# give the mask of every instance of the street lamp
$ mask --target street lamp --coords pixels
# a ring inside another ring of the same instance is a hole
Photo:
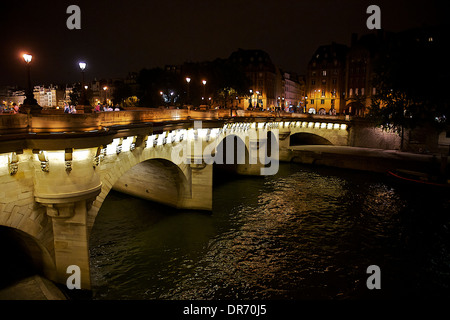
[[[206,85],[207,81],[206,80],[202,80],[203,86],[204,87],[203,92],[203,94],[202,101],[206,95],[205,91],[206,93]]]
[[[189,84],[191,80],[191,78],[190,77],[186,77],[187,87],[187,102],[189,105],[190,101],[190,97]]]
[[[79,105],[84,109],[84,105],[88,105],[86,97],[86,90],[84,82],[85,82],[84,77],[84,71],[86,67],[87,64],[84,62],[79,62],[79,66],[81,70],[82,75],[81,92],[81,97]]]
[[[105,93],[105,104],[109,104],[107,102],[107,93],[108,87],[106,86],[104,86],[103,89]]]
[[[32,55],[28,54],[23,54],[23,58],[26,64],[27,74],[27,85],[26,98],[23,103],[23,107],[27,114],[28,113],[39,113],[41,110],[41,108],[34,97],[31,82],[31,67]]]

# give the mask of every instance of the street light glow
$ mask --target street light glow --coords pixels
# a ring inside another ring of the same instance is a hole
[[[79,66],[82,71],[86,68],[86,63],[84,62],[79,62]]]
[[[186,78],[187,83],[189,83],[191,80],[191,78],[187,77]]]
[[[206,85],[207,80],[206,82],[206,80],[202,80],[203,85]]]
[[[32,59],[32,55],[28,54],[23,54],[23,57],[26,63],[30,63]]]

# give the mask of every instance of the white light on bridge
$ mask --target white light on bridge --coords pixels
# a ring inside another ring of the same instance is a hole
[[[64,163],[65,159],[65,151],[63,150],[60,150],[56,151],[42,151],[43,154],[47,161]]]
[[[313,128],[314,127],[314,123],[313,122],[309,122],[308,124],[308,128]]]
[[[328,126],[327,125],[326,123],[321,123],[321,124],[320,128],[323,129],[324,129]]]
[[[0,155],[0,168],[7,167],[9,162],[9,156],[5,154],[1,154],[3,155]]]
[[[320,129],[320,123],[316,122],[314,125],[314,128],[318,129],[319,127]]]
[[[127,137],[127,138],[123,140],[122,145],[122,152],[126,152],[131,150],[131,144],[133,143],[134,137],[132,136],[131,136]]]
[[[347,126],[346,124],[341,124],[340,127],[341,130],[346,130]]]
[[[83,161],[88,159],[90,155],[90,150],[88,149],[80,149],[78,150],[74,150],[72,154],[74,162],[75,161]]]
[[[308,124],[307,122],[303,122],[302,125],[303,128],[305,128],[309,125]]]
[[[333,127],[333,129],[339,129],[340,128],[340,124],[336,123],[335,123]]]
[[[120,143],[120,138],[115,138],[112,143],[108,145],[107,144],[106,150],[106,154],[108,155],[112,155],[117,153],[117,148]]]
[[[328,129],[332,129],[333,128],[333,124],[332,123],[328,123],[327,128]]]

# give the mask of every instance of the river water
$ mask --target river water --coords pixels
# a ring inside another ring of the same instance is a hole
[[[203,299],[352,299],[430,297],[450,297],[450,201],[448,195],[398,186],[384,175],[340,169],[312,167],[293,163],[282,163],[278,175],[261,177],[232,177],[215,172],[214,181],[213,212],[181,211],[114,192],[108,195],[97,217],[90,240],[91,277],[93,288],[93,299],[162,299],[166,300]],[[379,265],[381,289],[369,290],[366,283],[369,276],[366,269],[371,265]]]

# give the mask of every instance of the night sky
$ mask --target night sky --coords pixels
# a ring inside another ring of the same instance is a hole
[[[366,27],[367,14],[366,10],[369,5],[376,4],[381,7],[381,27],[388,31],[400,31],[409,28],[442,23],[444,17],[450,13],[433,0],[423,1],[404,0],[378,1],[353,0],[345,1],[317,0],[313,1],[263,0],[217,0],[201,1],[196,0],[102,1],[93,0],[87,1],[33,1],[22,0],[18,1],[2,1],[0,5],[1,48],[0,65],[0,85],[25,85],[25,67],[20,53],[28,52],[33,54],[32,69],[33,84],[54,84],[79,81],[81,77],[77,62],[83,60],[87,62],[86,79],[113,77],[125,77],[129,71],[138,71],[143,68],[162,67],[167,64],[180,64],[187,61],[195,62],[225,58],[239,48],[265,50],[271,57],[274,63],[285,70],[300,73],[305,72],[307,62],[319,45],[329,44],[333,41],[349,45],[352,31],[361,34],[370,32]],[[70,4],[77,4],[81,10],[81,30],[69,30],[66,26],[67,15],[66,10]]]

